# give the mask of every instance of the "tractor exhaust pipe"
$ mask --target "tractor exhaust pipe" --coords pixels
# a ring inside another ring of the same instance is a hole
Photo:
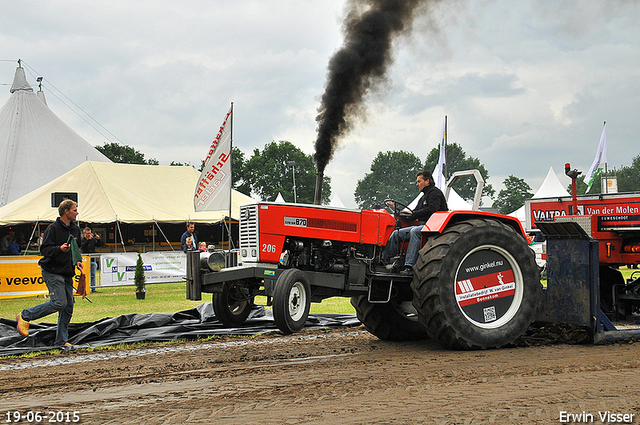
[[[317,174],[315,193],[314,200],[314,204],[317,205],[321,205],[322,194],[323,176],[323,171],[319,170]]]

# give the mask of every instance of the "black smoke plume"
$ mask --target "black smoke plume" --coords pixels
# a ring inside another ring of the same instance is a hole
[[[428,0],[351,0],[348,4],[348,11],[343,25],[344,39],[344,46],[334,54],[328,65],[327,79],[316,119],[318,123],[314,158],[318,172],[315,202],[320,204],[322,177],[326,166],[332,158],[338,142],[351,128],[355,119],[362,113],[364,98],[368,91],[384,81],[387,68],[391,61],[391,48],[393,39],[397,34],[410,30],[414,15],[420,6],[426,4]]]

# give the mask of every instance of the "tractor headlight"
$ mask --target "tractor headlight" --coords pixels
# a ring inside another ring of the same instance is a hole
[[[225,267],[225,256],[221,252],[215,251],[213,252],[202,252],[200,256],[201,267],[210,269],[210,270],[215,272],[219,271]]]

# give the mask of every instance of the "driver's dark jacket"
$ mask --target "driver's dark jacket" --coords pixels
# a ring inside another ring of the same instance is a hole
[[[424,225],[434,212],[441,211],[447,211],[448,208],[445,197],[441,190],[434,185],[429,185],[422,189],[423,196],[419,199],[418,203],[414,209],[410,219],[419,221],[419,225]]]

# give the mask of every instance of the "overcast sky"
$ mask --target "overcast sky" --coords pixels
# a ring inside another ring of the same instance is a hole
[[[248,154],[272,141],[288,140],[308,154],[313,154],[317,110],[325,83],[328,59],[342,44],[341,26],[346,1],[329,0],[229,1],[41,1],[25,0],[0,3],[0,106],[7,101],[18,58],[27,64],[27,80],[35,86],[38,74],[45,78],[44,89],[50,109],[94,146],[118,140],[167,165],[172,161],[200,164],[230,105],[234,101],[234,144]],[[627,166],[640,152],[640,46],[640,4],[635,1],[556,1],[463,0],[440,2],[416,19],[411,35],[397,39],[386,86],[368,97],[366,122],[360,122],[343,142],[324,173],[332,178],[332,188],[347,207],[356,207],[352,194],[379,151],[410,150],[422,159],[438,144],[444,115],[448,116],[448,141],[459,143],[468,155],[478,158],[488,171],[497,194],[508,175],[520,176],[536,191],[552,165],[564,185],[570,181],[562,175],[565,161],[586,173],[596,153],[604,120],[607,124],[609,168]],[[65,95],[105,128],[101,135],[60,101]]]

